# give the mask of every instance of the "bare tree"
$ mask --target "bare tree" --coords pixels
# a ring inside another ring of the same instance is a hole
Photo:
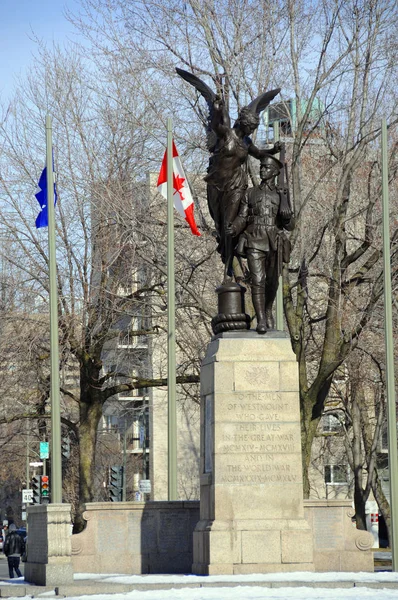
[[[117,363],[112,370],[104,370],[104,351],[123,329],[122,319],[135,319],[138,312],[148,316],[141,329],[129,329],[130,336],[157,335],[164,320],[165,274],[165,206],[159,210],[159,202],[146,182],[145,174],[155,160],[149,159],[155,146],[157,169],[164,150],[153,136],[154,125],[141,98],[132,96],[126,97],[118,79],[98,83],[100,74],[84,70],[83,58],[73,51],[66,53],[42,49],[31,79],[15,99],[1,129],[3,160],[0,182],[3,205],[1,224],[12,243],[12,252],[4,253],[4,259],[21,274],[24,289],[34,294],[31,322],[39,312],[43,320],[47,314],[48,276],[46,232],[34,230],[35,206],[34,191],[45,148],[32,148],[32,139],[44,140],[42,123],[45,112],[52,111],[54,118],[55,160],[58,190],[57,221],[57,250],[60,340],[62,361],[73,357],[78,381],[78,389],[63,389],[63,393],[78,409],[69,422],[62,421],[76,433],[79,449],[79,498],[81,505],[95,497],[96,489],[94,475],[98,424],[105,401],[116,394],[140,388],[167,384],[165,376],[154,380],[141,363],[132,366],[129,372],[121,371]],[[195,246],[187,253],[182,243],[180,254],[186,263],[177,274],[182,305],[186,311],[194,311],[197,304],[195,285],[187,286],[189,279],[194,284],[200,267]],[[187,383],[199,380],[191,360],[183,366],[177,382]],[[44,94],[37,94],[36,78],[46,82]],[[48,361],[48,338],[44,335],[43,350]],[[48,401],[48,387],[44,392],[44,402]],[[23,322],[20,309],[15,319]],[[83,523],[77,518],[75,524],[78,529]],[[38,414],[33,410],[28,415],[32,418]],[[144,75],[137,69],[137,80]],[[200,311],[207,310],[202,300]],[[48,416],[48,406],[43,413]]]
[[[165,215],[155,196],[147,193],[143,173],[157,170],[164,148],[163,132],[167,116],[172,112],[189,170],[201,172],[208,161],[202,124],[208,117],[193,91],[175,78],[174,66],[182,66],[211,81],[227,102],[232,113],[267,87],[281,87],[289,108],[286,144],[290,153],[292,190],[297,226],[292,238],[293,264],[284,270],[284,298],[286,319],[299,366],[305,491],[309,494],[308,471],[312,441],[336,370],[345,361],[372,318],[372,312],[382,292],[377,201],[380,195],[378,142],[380,115],[385,113],[392,133],[396,123],[396,102],[393,85],[396,75],[395,19],[396,2],[376,0],[361,7],[356,0],[315,2],[311,8],[294,0],[276,3],[189,1],[183,3],[82,0],[82,15],[70,17],[91,45],[88,59],[87,47],[48,51],[43,47],[29,82],[3,114],[1,133],[2,156],[0,186],[4,209],[0,221],[14,245],[6,259],[24,274],[36,301],[47,302],[47,262],[44,236],[33,229],[34,202],[32,194],[41,166],[39,156],[44,156],[42,126],[46,111],[54,114],[59,193],[58,249],[60,313],[63,351],[74,356],[78,365],[80,390],[69,395],[79,406],[80,501],[90,501],[94,496],[93,459],[104,400],[121,391],[167,383],[164,379],[103,370],[103,348],[116,333],[121,315],[134,316],[138,306],[150,314],[150,328],[136,334],[156,335],[164,326],[166,261],[164,249]],[[210,292],[218,277],[209,221],[204,211],[202,217],[203,240],[186,242],[184,228],[177,228],[179,323],[186,336],[179,342],[182,355],[180,382],[198,381],[198,359],[203,353],[214,301]],[[396,146],[390,146],[391,176],[395,179]],[[142,263],[148,266],[146,278],[139,275]],[[130,293],[121,284],[127,280],[132,284]],[[45,81],[40,91],[35,82]]]
[[[176,118],[181,138],[189,130],[188,147],[196,159],[196,149],[204,149],[204,139],[193,122],[192,107],[204,124],[207,114],[194,94],[175,81],[174,68],[180,66],[211,80],[232,111],[268,87],[281,86],[287,118],[282,129],[290,152],[292,193],[297,225],[291,239],[293,247],[293,267],[284,269],[284,302],[286,319],[299,366],[305,494],[309,494],[308,471],[313,440],[335,372],[353,350],[372,317],[373,310],[382,292],[379,235],[380,215],[376,204],[381,194],[378,145],[381,115],[387,116],[391,134],[396,124],[397,108],[394,88],[397,71],[397,48],[394,40],[396,2],[377,0],[364,5],[355,0],[343,3],[333,0],[312,3],[311,8],[295,0],[288,0],[276,4],[239,2],[199,2],[191,0],[182,4],[124,1],[110,5],[100,0],[84,0],[84,17],[73,20],[92,40],[100,55],[106,48],[125,69],[137,55],[151,67],[151,78],[164,83],[168,105],[181,107]],[[391,176],[395,181],[396,145],[390,147]],[[187,99],[192,112],[186,110]]]
[[[293,67],[297,115],[292,154],[292,184],[298,226],[292,237],[296,259],[297,281],[292,281],[293,273],[286,268],[284,274],[284,292],[286,316],[294,350],[299,363],[305,493],[309,494],[308,473],[312,442],[336,370],[356,347],[359,337],[370,321],[375,307],[382,293],[382,279],[378,230],[381,215],[375,207],[381,194],[377,147],[382,113],[389,118],[391,131],[396,122],[396,105],[390,84],[397,71],[389,53],[395,49],[386,46],[386,36],[390,26],[393,7],[390,2],[374,2],[360,10],[356,2],[340,4],[326,2],[318,15],[323,36],[309,76],[303,77],[306,50],[310,49],[296,31],[300,17],[293,2],[289,7],[291,63]],[[316,131],[325,149],[314,162],[309,161],[310,145]],[[323,108],[314,119],[313,109],[316,98],[323,99]],[[396,148],[393,144],[391,156],[391,174],[395,173]],[[317,228],[307,228],[315,217],[319,223]],[[377,70],[379,77],[371,76]]]

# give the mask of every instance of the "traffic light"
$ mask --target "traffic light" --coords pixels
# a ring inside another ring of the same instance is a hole
[[[63,458],[68,459],[70,458],[70,441],[69,437],[63,437],[61,441],[61,449]]]
[[[50,499],[49,478],[47,475],[42,475],[41,478],[41,500],[43,504],[48,503],[49,503]]]
[[[40,489],[40,478],[38,475],[34,475],[36,476],[33,476],[31,482],[31,486],[30,486],[33,491],[33,495],[32,502],[34,504],[40,504],[41,502]]]
[[[109,493],[110,501],[115,502],[122,500],[123,476],[123,466],[111,466],[110,470]]]

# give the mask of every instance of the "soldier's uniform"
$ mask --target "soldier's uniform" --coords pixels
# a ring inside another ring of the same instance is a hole
[[[290,243],[283,230],[292,230],[294,226],[292,212],[288,218],[282,218],[280,212],[281,196],[278,190],[271,189],[264,180],[259,186],[248,189],[241,204],[237,218],[233,221],[233,225],[237,233],[243,232],[240,237],[237,249],[237,253],[247,258],[251,281],[253,303],[256,313],[259,332],[263,333],[268,329],[274,328],[274,322],[272,314],[272,306],[277,292],[278,280],[282,266],[282,262],[288,262],[290,254]]]

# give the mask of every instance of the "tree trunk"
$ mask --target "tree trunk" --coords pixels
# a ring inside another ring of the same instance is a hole
[[[80,411],[79,434],[79,453],[80,457],[79,466],[79,507],[74,520],[74,534],[83,530],[85,525],[83,518],[83,512],[85,503],[93,501],[95,493],[94,484],[95,461],[94,461],[98,427],[102,414],[104,396],[98,384],[100,371],[100,367],[93,359],[88,359],[87,363],[81,366],[80,375],[81,388]]]
[[[356,385],[351,385],[351,398],[352,406],[351,410],[353,426],[353,438],[351,444],[352,450],[354,481],[354,501],[356,525],[357,529],[366,530],[366,515],[365,504],[369,496],[363,488],[363,451],[361,441],[362,437],[361,430],[361,410],[359,404],[363,399],[358,381]]]
[[[357,481],[357,477],[355,473],[354,505],[355,507],[355,512],[356,528],[360,530],[367,530],[366,523],[366,512],[365,508],[366,502],[360,482]]]
[[[302,454],[303,476],[303,490],[304,498],[309,498],[310,494],[310,484],[309,475],[311,463],[311,453],[313,441],[314,439],[319,421],[319,419],[313,419],[312,410],[314,402],[310,395],[301,393],[300,403],[301,407],[301,436]]]
[[[95,464],[93,460],[96,445],[98,424],[102,415],[102,402],[100,394],[91,397],[89,402],[81,402],[80,409],[79,443],[80,451],[79,482],[79,508],[74,521],[74,533],[83,530],[85,523],[82,516],[85,503],[93,501],[94,495],[94,470]]]
[[[389,504],[382,489],[381,483],[376,468],[374,480],[372,486],[372,490],[377,503],[380,510],[384,518],[386,525],[388,533],[389,546],[391,549],[391,542],[392,544],[391,535],[391,513]]]
[[[83,502],[89,502],[93,500],[95,491],[93,486],[94,482],[94,467],[93,458],[95,455],[95,449],[97,437],[97,430],[100,419],[102,415],[102,404],[101,399],[95,399],[89,403],[82,403],[80,410],[80,426],[79,430],[80,446],[80,497]]]

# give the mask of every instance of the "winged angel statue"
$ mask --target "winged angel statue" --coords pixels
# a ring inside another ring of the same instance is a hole
[[[240,111],[237,119],[232,128],[229,114],[222,98],[214,92],[198,77],[182,69],[176,68],[177,73],[186,81],[196,88],[206,101],[209,109],[209,113],[207,134],[208,148],[211,155],[205,180],[207,184],[207,195],[209,210],[215,224],[219,252],[225,266],[224,275],[224,283],[231,281],[233,274],[232,265],[237,239],[227,232],[238,213],[241,200],[248,186],[247,163],[249,155],[259,159],[266,155],[280,153],[280,144],[276,143],[272,149],[260,149],[252,142],[250,135],[258,128],[260,121],[259,115],[281,90],[277,89],[263,93]]]

